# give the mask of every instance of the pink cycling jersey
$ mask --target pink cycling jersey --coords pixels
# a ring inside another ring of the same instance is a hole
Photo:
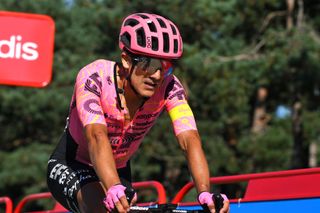
[[[161,85],[156,91],[153,96],[146,100],[144,104],[139,108],[133,118],[129,123],[125,122],[125,111],[120,108],[117,97],[115,69],[115,62],[104,60],[97,60],[81,69],[76,79],[75,88],[70,107],[69,122],[69,130],[71,135],[77,144],[76,160],[86,164],[91,165],[89,156],[87,143],[83,131],[84,126],[91,124],[102,124],[107,126],[108,137],[112,147],[113,153],[117,168],[121,168],[125,166],[128,161],[138,148],[143,138],[153,125],[158,117],[164,109],[168,112],[172,121],[175,135],[187,130],[197,130],[193,114],[187,102],[184,89],[178,79],[173,75],[166,77]]]

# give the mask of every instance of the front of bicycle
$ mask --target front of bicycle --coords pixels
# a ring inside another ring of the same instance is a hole
[[[209,207],[205,205],[189,206],[182,206],[178,204],[174,204],[169,203],[165,204],[158,204],[146,207],[136,206],[134,206],[130,207],[130,213],[210,213]],[[215,206],[215,209],[216,213],[219,213],[223,206],[223,201],[224,201],[223,197],[219,194],[213,194],[213,198]],[[131,191],[127,191],[126,193],[128,201],[130,203],[133,195],[133,192]]]

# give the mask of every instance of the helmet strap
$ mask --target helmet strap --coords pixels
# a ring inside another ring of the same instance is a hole
[[[138,96],[140,96],[140,95],[137,91],[132,84],[131,79],[132,74],[134,69],[136,65],[135,63],[132,63],[132,66],[131,66],[129,74],[126,78],[126,79],[128,82],[130,87],[134,93]]]

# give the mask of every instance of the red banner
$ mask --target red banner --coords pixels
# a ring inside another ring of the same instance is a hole
[[[50,83],[52,75],[53,52],[54,46],[54,36],[55,24],[51,17],[44,15],[20,13],[12,12],[0,11],[0,84],[20,86],[43,87]]]

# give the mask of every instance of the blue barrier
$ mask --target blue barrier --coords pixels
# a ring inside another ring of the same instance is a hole
[[[306,199],[298,199],[282,200],[266,201],[248,202],[230,203],[230,212],[233,213],[281,213],[287,213],[316,212],[320,212],[320,198],[310,198]],[[181,206],[177,209],[184,210],[202,210],[201,206],[197,205],[193,206]]]

